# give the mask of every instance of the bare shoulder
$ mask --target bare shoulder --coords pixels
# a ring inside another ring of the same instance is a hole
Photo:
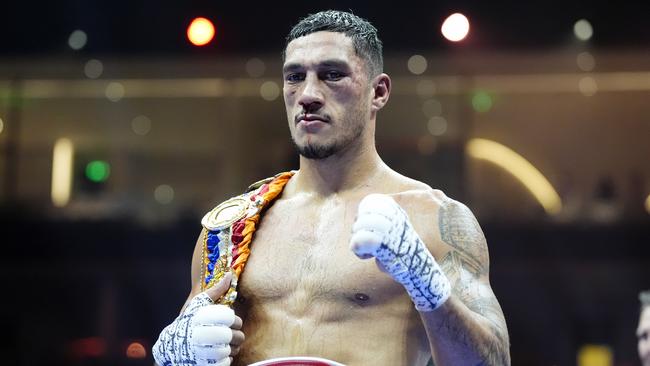
[[[409,188],[393,195],[395,199],[407,212],[415,228],[430,249],[440,266],[451,282],[454,296],[476,314],[484,318],[492,331],[499,339],[507,351],[509,339],[506,323],[499,303],[489,283],[489,256],[486,238],[475,216],[467,205],[447,196],[443,191],[429,187],[425,184],[410,183]],[[509,362],[496,362],[500,364],[509,364]]]
[[[430,214],[438,209],[448,198],[441,190],[435,189],[424,183],[408,177],[398,175],[396,180],[397,184],[393,187],[391,196],[404,208],[409,212],[413,211],[419,216],[423,214]]]
[[[475,216],[467,205],[446,195],[442,190],[433,188],[424,183],[393,172],[392,178],[394,183],[391,187],[391,195],[396,201],[407,213],[414,227],[434,256],[442,264],[449,263],[455,266],[463,266],[471,271],[477,277],[483,277],[488,274],[489,262],[489,257],[486,238]]]
[[[477,219],[469,207],[463,203],[448,196],[441,190],[432,188],[425,184],[414,180],[407,185],[407,189],[392,195],[395,199],[407,212],[416,229],[437,259],[448,261],[457,261],[461,259],[474,269],[474,273],[479,276],[487,273],[489,265],[489,257],[486,238]]]
[[[450,252],[462,256],[474,266],[478,270],[477,274],[483,274],[488,271],[489,263],[489,257],[486,239],[481,227],[472,211],[464,204],[456,200],[447,197],[439,208],[437,224],[441,241],[450,247]]]

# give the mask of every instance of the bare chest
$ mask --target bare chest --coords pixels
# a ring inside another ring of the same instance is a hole
[[[251,245],[251,253],[239,286],[241,295],[246,299],[254,301],[259,304],[282,301],[286,309],[298,316],[309,311],[311,304],[332,302],[365,305],[384,302],[387,298],[402,293],[401,288],[388,277],[377,269],[374,260],[361,260],[350,251],[348,244],[357,206],[356,202],[346,202],[333,200],[320,205],[304,205],[281,202],[270,209],[262,219]]]

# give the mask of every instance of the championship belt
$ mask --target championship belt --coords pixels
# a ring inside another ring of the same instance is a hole
[[[281,358],[276,358],[262,361],[251,364],[248,366],[346,366],[342,364],[334,361],[321,358],[313,357],[285,357]]]
[[[201,222],[204,229],[202,252],[201,288],[204,290],[214,285],[228,272],[232,272],[231,286],[227,292],[217,303],[232,306],[237,297],[237,284],[250,253],[250,244],[254,233],[258,226],[261,215],[281,193],[284,187],[295,172],[289,171],[257,182],[250,186],[244,194],[232,198],[218,205],[204,216]]]

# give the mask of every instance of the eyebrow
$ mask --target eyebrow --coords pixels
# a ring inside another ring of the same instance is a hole
[[[342,60],[336,59],[327,59],[329,60],[324,60],[318,63],[317,67],[321,68],[322,67],[333,67],[348,70],[350,67],[348,63]],[[305,67],[299,63],[289,63],[283,66],[283,73],[285,73],[303,69]]]

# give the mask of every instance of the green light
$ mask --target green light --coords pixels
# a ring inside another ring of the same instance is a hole
[[[98,183],[103,182],[107,180],[110,174],[110,165],[105,161],[100,160],[96,160],[90,162],[86,165],[85,174],[87,178],[91,181]]]
[[[472,105],[475,111],[482,113],[488,112],[492,108],[493,104],[493,100],[491,95],[484,91],[479,91],[473,94],[472,101]]]

